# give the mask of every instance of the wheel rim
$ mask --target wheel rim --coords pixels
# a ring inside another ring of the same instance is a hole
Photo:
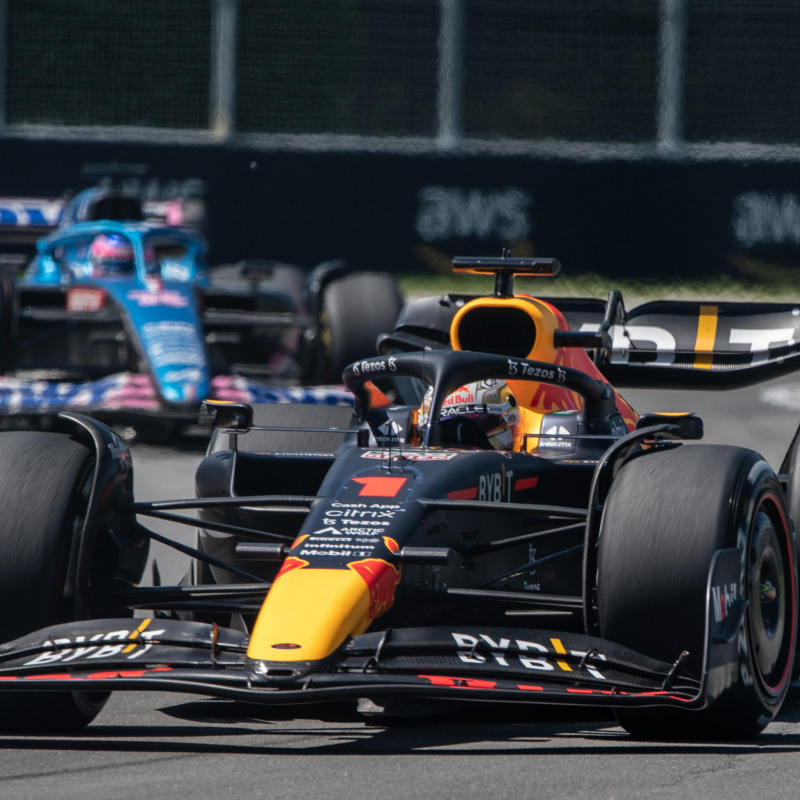
[[[757,679],[767,694],[776,695],[782,691],[789,678],[793,657],[795,617],[795,589],[791,567],[791,549],[787,524],[778,506],[766,499],[762,503],[754,520],[749,553],[748,582],[750,602],[748,610],[750,644]]]

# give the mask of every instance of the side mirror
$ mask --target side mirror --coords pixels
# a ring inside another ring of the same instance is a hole
[[[210,400],[203,400],[198,415],[198,425],[207,428],[219,428],[232,429],[243,433],[249,431],[253,422],[253,410],[251,405],[245,403]]]
[[[677,412],[673,413],[666,412],[662,413],[644,413],[637,420],[636,426],[637,430],[657,425],[667,424],[676,426],[675,430],[659,435],[669,438],[689,440],[697,440],[703,438],[704,428],[702,419],[690,412]]]

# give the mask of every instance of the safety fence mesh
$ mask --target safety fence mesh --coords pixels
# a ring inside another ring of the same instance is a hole
[[[227,91],[233,131],[244,134],[326,134],[362,137],[438,137],[447,124],[463,139],[648,143],[657,139],[659,115],[668,102],[686,142],[800,143],[800,108],[793,91],[800,68],[800,2],[793,0],[469,0],[137,0],[0,0],[4,7],[4,122],[9,129],[33,125],[149,128],[163,131],[210,130],[214,117],[214,85]],[[225,2],[235,15],[235,36],[226,38],[216,23]],[[233,74],[220,84],[219,49],[233,48]],[[662,42],[670,24],[678,31],[677,58],[666,57]],[[669,97],[663,97],[665,67],[678,72]]]

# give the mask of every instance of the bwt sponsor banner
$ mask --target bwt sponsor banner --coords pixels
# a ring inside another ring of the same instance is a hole
[[[252,258],[276,259],[311,267],[328,259],[345,258],[356,268],[402,272],[448,272],[453,255],[497,255],[506,247],[515,255],[557,256],[568,275],[591,273],[616,277],[684,278],[724,273],[757,277],[780,275],[800,260],[800,163],[578,160],[513,156],[418,155],[364,152],[261,151],[244,147],[32,141],[8,138],[0,154],[0,237],[4,227],[55,225],[64,193],[86,188],[85,166],[98,163],[144,165],[145,171],[129,189],[139,189],[151,203],[176,193],[203,199],[212,265]]]

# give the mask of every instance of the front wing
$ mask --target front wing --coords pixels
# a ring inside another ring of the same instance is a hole
[[[596,706],[666,706],[696,708],[706,703],[704,683],[682,673],[675,665],[657,661],[615,644],[585,635],[505,628],[416,628],[364,634],[349,641],[324,665],[258,662],[247,659],[247,634],[207,624],[152,618],[95,620],[66,624],[28,635],[0,647],[0,691],[129,690],[177,691],[263,704],[299,704],[363,698],[426,698]]]
[[[73,691],[150,690],[186,692],[253,703],[285,705],[365,698],[378,702],[386,698],[430,699],[612,707],[657,706],[690,709],[704,709],[736,684],[741,666],[740,640],[747,606],[738,587],[742,553],[738,547],[717,551],[709,570],[704,626],[704,651],[695,675],[685,669],[689,652],[676,653],[672,663],[658,660],[602,638],[571,632],[505,627],[446,626],[372,631],[351,638],[323,662],[258,661],[247,657],[248,635],[212,624],[158,618],[89,620],[54,625],[0,646],[0,691]]]

